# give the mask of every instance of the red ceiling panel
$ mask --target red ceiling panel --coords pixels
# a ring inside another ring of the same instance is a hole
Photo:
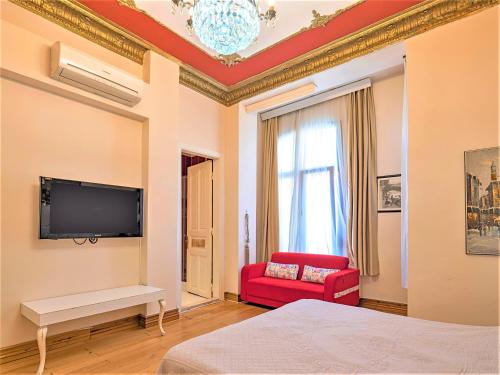
[[[78,0],[84,5],[96,13],[124,28],[162,50],[205,74],[226,85],[232,85],[279,65],[287,61],[361,29],[402,11],[424,0],[367,0],[347,10],[331,20],[327,25],[300,33],[254,55],[234,66],[227,67],[193,44],[187,41],[166,27],[160,24],[146,14],[129,7],[120,4],[115,0]]]

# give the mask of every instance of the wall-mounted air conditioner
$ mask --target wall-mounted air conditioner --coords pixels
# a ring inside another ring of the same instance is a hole
[[[119,69],[64,45],[57,41],[51,48],[51,77],[57,80],[115,101],[129,106],[133,106],[140,102],[143,86],[143,81]]]

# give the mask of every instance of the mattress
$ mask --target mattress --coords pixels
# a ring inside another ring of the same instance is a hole
[[[366,309],[314,300],[300,300],[264,314],[186,341],[170,349],[163,358],[158,373],[163,374],[184,374],[191,373],[214,374],[248,374],[375,373],[432,373],[436,374],[499,373],[499,327],[470,326],[429,321],[383,313]]]

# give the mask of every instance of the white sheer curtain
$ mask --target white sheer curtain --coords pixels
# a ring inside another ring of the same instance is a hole
[[[288,114],[279,117],[278,156],[279,232],[280,251],[302,252],[347,255],[346,222],[346,203],[343,134],[342,127],[346,117],[346,106],[344,97]]]
[[[408,208],[407,185],[408,181],[407,164],[408,140],[408,116],[407,93],[406,64],[406,59],[405,61],[403,102],[402,123],[402,153],[401,158],[402,162],[401,191],[402,196],[401,207],[401,282],[403,288],[407,288],[408,256]]]

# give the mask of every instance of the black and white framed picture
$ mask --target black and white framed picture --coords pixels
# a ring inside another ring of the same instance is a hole
[[[391,175],[381,176],[377,177],[378,193],[378,213],[389,212],[401,212],[401,174],[398,175]]]
[[[469,151],[465,151],[465,200],[466,222],[466,254],[481,255],[500,255],[500,179],[498,173],[498,167],[500,163],[500,146],[491,148]]]

